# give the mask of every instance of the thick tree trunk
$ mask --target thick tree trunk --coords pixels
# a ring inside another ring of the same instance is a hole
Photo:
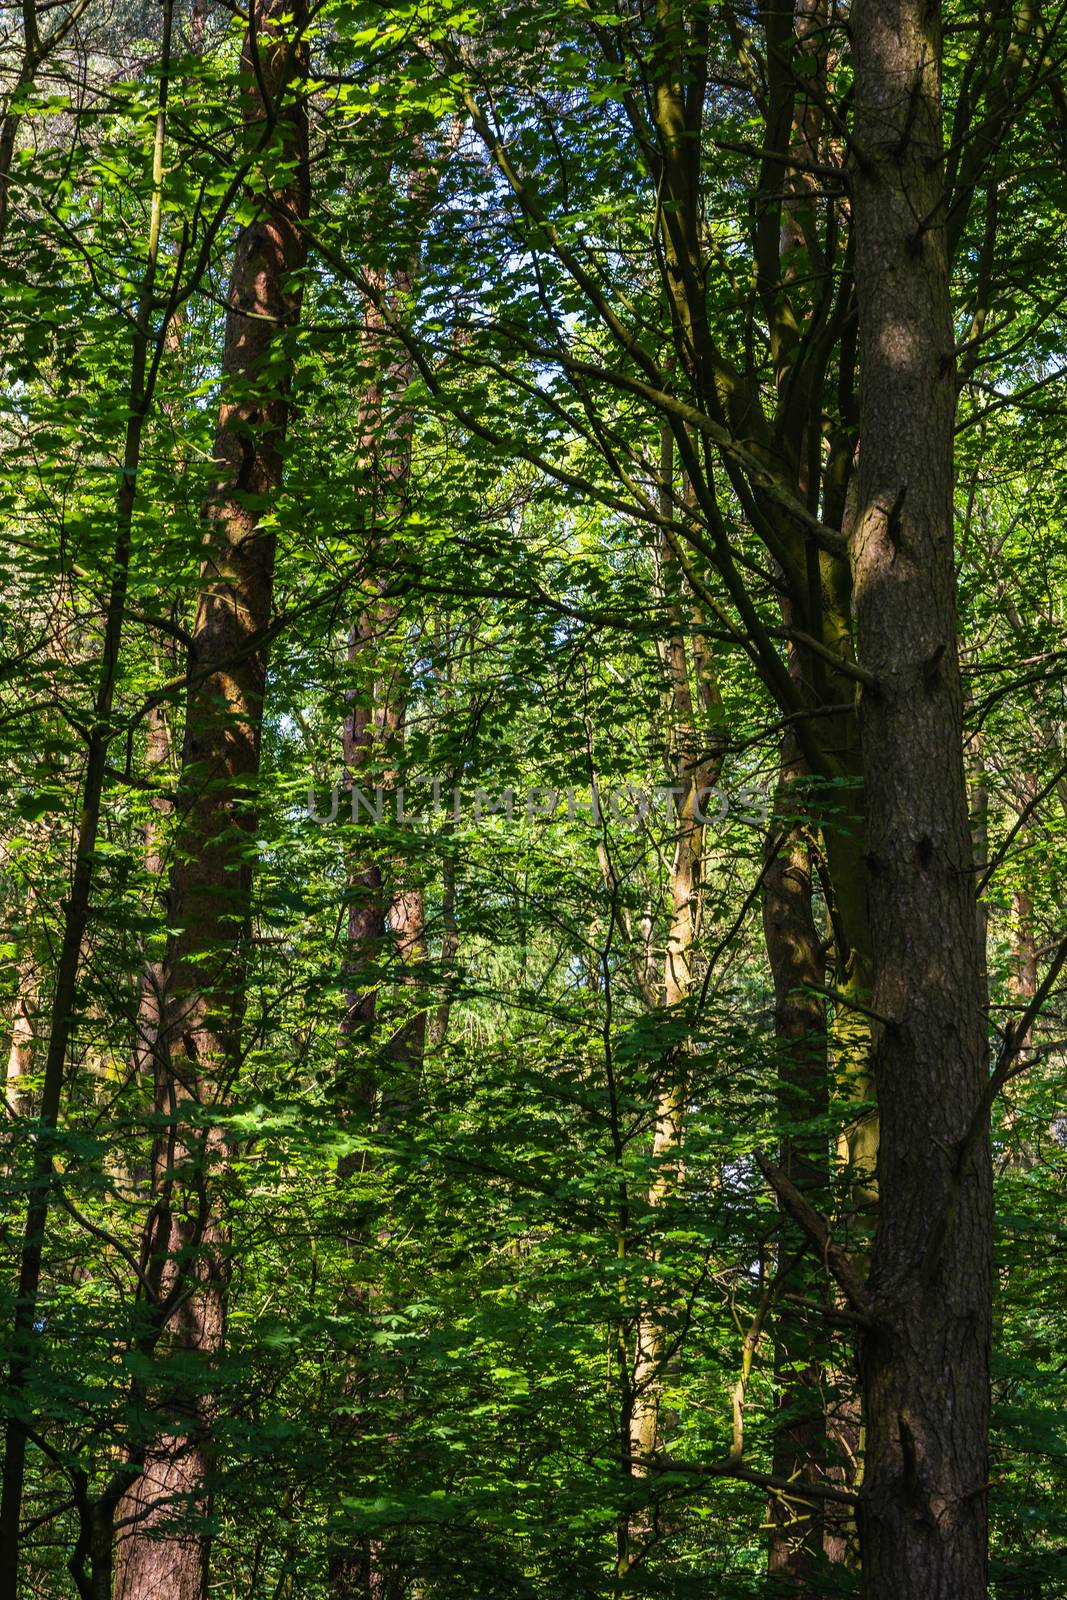
[[[867,803],[866,864],[873,951],[874,1067],[879,1102],[878,1219],[869,1283],[875,1325],[864,1341],[862,1366],[866,1417],[866,1450],[860,1521],[864,1592],[869,1600],[985,1600],[991,1262],[991,1173],[987,1134],[966,1138],[988,1080],[970,829],[964,777],[953,571],[954,338],[949,299],[942,177],[939,13],[927,0],[861,0],[854,12],[856,111],[853,186],[861,357],[860,512],[852,543],[859,659],[879,687],[862,691],[861,722]]]
[[[297,88],[303,49],[279,24],[293,12],[278,0],[262,0],[246,42],[243,69],[252,84],[245,116],[248,137],[266,142],[273,121],[291,166],[279,191],[262,188],[254,194],[258,214],[238,234],[228,300],[223,358],[223,388],[215,446],[219,478],[205,506],[205,551],[195,625],[180,784],[181,816],[170,885],[170,940],[164,968],[164,1023],[154,1052],[157,1107],[170,1121],[166,1144],[157,1152],[154,1211],[146,1251],[147,1272],[167,1293],[180,1273],[190,1290],[168,1332],[179,1350],[196,1353],[207,1370],[219,1354],[224,1331],[226,1238],[211,1189],[225,1154],[222,1137],[196,1120],[203,1108],[224,1104],[239,1067],[243,993],[243,952],[248,924],[267,645],[264,634],[271,617],[275,536],[260,521],[281,483],[291,352],[285,348],[301,309],[298,275],[306,260],[305,240],[296,221],[307,209],[306,112]],[[122,1506],[115,1600],[202,1600],[207,1591],[208,1537],[197,1523],[209,1510],[211,1404],[205,1393],[183,1387],[166,1397],[168,1413],[182,1418],[182,1428],[152,1445],[141,1477]]]

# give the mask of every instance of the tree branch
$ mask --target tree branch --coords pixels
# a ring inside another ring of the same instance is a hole
[[[846,1296],[854,1310],[869,1324],[874,1323],[871,1297],[845,1252],[833,1242],[832,1230],[828,1221],[814,1209],[784,1172],[773,1164],[762,1151],[756,1150],[755,1159],[765,1179],[798,1225],[814,1244],[824,1264]]]

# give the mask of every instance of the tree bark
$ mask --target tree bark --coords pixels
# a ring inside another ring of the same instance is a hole
[[[391,1036],[375,1050],[375,1027],[382,1019],[378,999],[384,961],[395,959],[398,991],[412,985],[411,965],[425,958],[422,889],[406,883],[403,857],[384,873],[374,850],[356,841],[347,852],[347,1009],[340,1036],[339,1113],[345,1119],[358,1110],[380,1134],[402,1120],[409,1106],[426,1041],[426,1012],[420,1008],[397,1023]],[[361,679],[349,692],[352,707],[342,732],[346,786],[391,789],[403,783],[402,758],[407,691],[400,645],[394,644],[401,614],[378,573],[368,573],[366,603],[349,634],[348,660]],[[413,376],[409,361],[392,359],[361,399],[362,432],[361,451],[369,483],[369,508],[365,521],[374,537],[405,514],[412,455],[412,417],[398,402]],[[328,1586],[333,1600],[388,1600],[399,1581],[381,1541],[361,1535],[338,1544],[328,1555]],[[373,1284],[357,1282],[345,1291],[349,1310],[370,1324],[379,1296]],[[383,323],[380,311],[373,307],[367,312],[367,348],[372,359],[381,356]],[[389,285],[381,276],[374,280],[379,293],[411,294],[417,259]],[[358,1359],[344,1379],[346,1389],[370,1399],[370,1377]],[[354,1259],[366,1249],[368,1236],[353,1234],[347,1242]],[[356,1167],[351,1159],[340,1164],[340,1179],[351,1177]],[[365,1153],[358,1158],[360,1170],[366,1172],[373,1158]]]
[[[860,510],[852,548],[859,661],[878,686],[863,689],[860,712],[866,796],[866,871],[873,954],[873,1065],[879,1100],[878,1217],[869,1282],[875,1322],[862,1347],[867,1449],[859,1521],[865,1597],[874,1600],[982,1600],[986,1594],[986,1511],[991,1269],[991,1171],[987,1133],[966,1137],[987,1083],[986,1043],[971,842],[964,775],[953,561],[954,338],[949,296],[943,191],[939,11],[924,0],[862,0],[853,13],[856,84],[855,148],[852,168],[861,361]]]
[[[300,15],[279,0],[261,0],[246,39],[241,68],[249,83],[244,122],[250,142],[279,136],[285,179],[276,189],[266,179],[252,194],[257,214],[238,233],[226,311],[222,391],[215,445],[218,479],[205,505],[205,546],[193,639],[169,906],[170,939],[163,966],[164,1016],[154,1055],[157,1108],[170,1122],[155,1161],[156,1200],[146,1237],[146,1272],[165,1294],[181,1276],[188,1289],[168,1332],[175,1346],[209,1368],[221,1350],[225,1320],[226,1234],[213,1192],[214,1171],[226,1160],[223,1137],[201,1114],[225,1102],[239,1069],[243,1004],[243,958],[248,929],[267,642],[272,605],[275,534],[260,523],[281,485],[292,353],[288,343],[299,316],[306,245],[299,223],[308,206],[306,109],[298,88],[304,60]],[[143,1474],[122,1504],[115,1600],[203,1600],[207,1590],[211,1409],[205,1386],[179,1387],[165,1397],[166,1434],[148,1450]]]
[[[796,1126],[827,1117],[829,1109],[829,1069],[825,998],[821,994],[826,979],[824,943],[814,917],[811,845],[797,813],[796,785],[805,773],[793,740],[786,737],[774,816],[768,838],[762,904],[765,941],[774,986],[778,1108],[781,1125],[779,1167],[816,1210],[826,1213],[829,1183],[827,1135]],[[772,1476],[799,1486],[825,1480],[829,1459],[824,1391],[827,1375],[819,1348],[823,1337],[786,1305],[777,1321],[775,1359],[778,1415],[772,1457]],[[840,1557],[840,1538],[827,1524],[827,1502],[803,1502],[775,1496],[769,1506],[768,1570],[772,1593],[814,1595],[826,1560]],[[805,1241],[783,1208],[778,1248],[779,1273],[786,1273],[780,1288],[819,1299],[823,1274],[819,1262],[812,1267],[804,1258]]]
[[[669,541],[663,540],[660,551],[661,581],[675,627],[661,650],[667,685],[666,713],[669,742],[665,755],[674,768],[675,833],[667,886],[668,899],[666,941],[658,996],[653,987],[645,999],[660,1005],[669,1023],[678,1026],[690,1001],[699,928],[705,846],[704,803],[722,768],[721,742],[702,720],[722,706],[711,661],[699,644],[687,649],[681,585]],[[623,1418],[631,1460],[636,1459],[638,1474],[660,1447],[663,1424],[661,1401],[664,1378],[678,1350],[671,1347],[670,1308],[664,1295],[657,1295],[661,1272],[658,1250],[649,1261],[650,1298],[637,1315],[632,1375],[623,1395],[629,1414]],[[688,1040],[680,1040],[666,1049],[655,1097],[651,1173],[645,1200],[650,1213],[664,1210],[683,1182],[686,1111],[691,1090]],[[636,1561],[652,1529],[643,1513],[622,1530],[622,1565]],[[671,433],[664,427],[661,440],[661,510],[669,516],[674,457]]]

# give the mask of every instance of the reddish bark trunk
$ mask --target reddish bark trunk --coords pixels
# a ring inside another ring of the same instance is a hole
[[[248,138],[265,142],[274,124],[292,168],[277,190],[265,184],[253,193],[257,215],[239,231],[227,304],[221,400],[215,446],[218,479],[205,505],[205,550],[194,631],[180,786],[181,821],[174,847],[169,914],[172,929],[163,978],[165,1018],[154,1053],[157,1108],[171,1123],[156,1159],[156,1203],[146,1242],[146,1269],[165,1294],[179,1274],[191,1290],[166,1335],[182,1352],[195,1352],[204,1365],[204,1385],[181,1385],[160,1399],[166,1433],[149,1451],[143,1474],[121,1507],[115,1600],[202,1600],[207,1591],[208,1535],[204,1520],[210,1509],[210,1370],[221,1349],[225,1321],[226,1233],[213,1193],[214,1175],[226,1156],[222,1134],[197,1120],[203,1109],[224,1104],[239,1069],[243,994],[242,972],[255,848],[256,798],[276,536],[260,524],[281,483],[292,353],[285,344],[298,320],[305,241],[297,220],[307,212],[307,116],[297,86],[304,52],[279,22],[292,11],[279,0],[261,0],[242,60],[250,85],[245,115]]]

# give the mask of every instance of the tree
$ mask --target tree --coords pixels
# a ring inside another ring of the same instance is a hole
[[[954,335],[949,295],[940,99],[941,21],[925,7],[863,7],[856,14],[855,266],[862,358],[860,389],[860,508],[853,556],[859,662],[871,675],[860,709],[867,803],[866,864],[874,955],[872,1008],[879,1013],[872,1053],[880,1106],[879,1212],[868,1287],[872,1320],[862,1348],[867,1440],[860,1531],[867,1594],[981,1596],[987,1592],[986,1515],[991,1233],[991,1197],[984,1004],[963,751],[953,560]]]
[[[138,1600],[154,1587],[229,1600],[456,1600],[938,1593],[1056,1595],[1064,1588],[1062,1315],[1055,1278],[1062,1144],[1064,819],[1062,398],[1064,190],[1060,23],[1039,10],[881,8],[669,0],[653,8],[517,0],[491,17],[431,0],[405,12],[328,0],[304,13],[175,12],[169,49],[152,8],[87,6],[11,15],[1,46],[0,468],[0,1018],[19,1072],[2,1126],[0,1268],[6,1516],[17,1541],[17,1600]],[[142,416],[129,381],[137,342],[146,354]],[[138,474],[119,473],[134,428]]]
[[[237,234],[227,306],[222,389],[214,457],[220,475],[205,506],[205,555],[188,663],[188,691],[168,913],[172,933],[163,969],[164,1019],[153,1048],[157,1112],[163,1129],[154,1158],[154,1198],[142,1256],[143,1286],[168,1307],[168,1332],[179,1352],[193,1352],[207,1370],[222,1348],[225,1324],[227,1242],[213,1193],[227,1148],[212,1113],[225,1106],[240,1072],[244,1002],[242,949],[248,937],[263,704],[272,603],[275,535],[268,518],[281,481],[295,327],[299,317],[306,246],[296,219],[307,211],[307,115],[300,83],[305,53],[301,18],[265,4],[250,19],[242,60],[246,138],[272,157],[267,177],[252,187],[250,215]],[[144,1600],[162,1587],[183,1600],[196,1600],[207,1591],[208,1538],[197,1526],[209,1511],[213,1401],[209,1383],[180,1380],[159,1406],[163,1435],[149,1444],[141,1475],[127,1496],[116,1592],[123,1600]]]

